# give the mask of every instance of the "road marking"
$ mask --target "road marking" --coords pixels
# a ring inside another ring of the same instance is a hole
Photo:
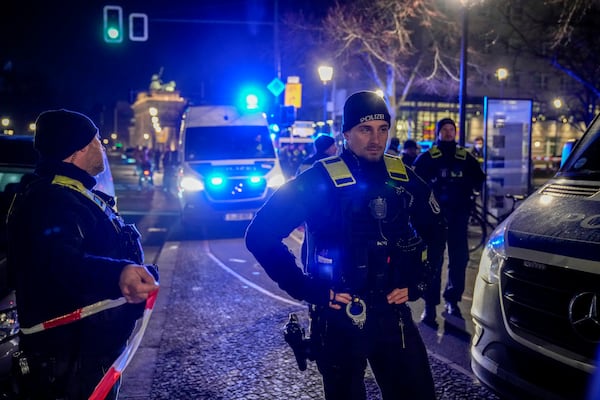
[[[306,305],[280,296],[271,292],[264,288],[248,280],[234,271],[226,265],[211,252],[207,242],[205,242],[204,245],[207,255],[215,261],[220,268],[229,273],[245,284],[266,295],[282,302],[292,305],[305,308]]]
[[[146,230],[149,232],[166,232],[167,230],[167,228],[154,227],[150,227]]]

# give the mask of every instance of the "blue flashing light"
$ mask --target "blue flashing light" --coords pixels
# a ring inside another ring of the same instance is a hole
[[[249,110],[255,110],[259,108],[259,101],[258,97],[254,94],[250,94],[246,96],[246,108]]]
[[[260,176],[253,176],[249,179],[251,184],[259,184],[261,181],[262,180]]]
[[[269,127],[270,131],[275,133],[275,134],[280,132],[280,128],[278,124],[274,123],[275,124],[270,124]]]
[[[264,90],[261,86],[257,85],[248,85],[240,90],[238,98],[238,107],[240,110],[251,111],[251,112],[262,111],[268,108],[266,102],[267,104],[267,97]]]
[[[224,184],[224,178],[220,176],[215,176],[211,177],[209,181],[210,181],[211,185],[216,186],[220,186]]]

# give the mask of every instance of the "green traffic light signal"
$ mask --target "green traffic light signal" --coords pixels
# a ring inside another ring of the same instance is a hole
[[[123,14],[121,6],[108,5],[103,7],[103,29],[104,41],[108,43],[121,43],[123,40]]]

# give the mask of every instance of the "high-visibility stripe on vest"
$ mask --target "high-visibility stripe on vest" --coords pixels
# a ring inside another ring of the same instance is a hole
[[[332,156],[318,161],[322,163],[336,187],[343,187],[356,184],[356,181],[351,172],[346,164],[341,158],[337,156]]]
[[[455,153],[455,158],[461,160],[465,160],[467,156],[467,152],[466,148],[457,145]],[[438,158],[442,156],[442,152],[441,151],[437,145],[434,145],[428,150],[429,154],[430,152],[431,158]]]
[[[332,156],[318,161],[325,167],[325,169],[336,187],[343,187],[356,184],[356,180],[347,165],[340,156]],[[408,182],[409,180],[405,165],[399,157],[390,156],[384,155],[384,160],[388,174],[391,179],[404,182]]]
[[[112,212],[109,207],[104,200],[89,190],[79,181],[66,176],[59,175],[55,175],[51,183],[54,184],[69,188],[76,191],[81,193],[85,196],[91,200],[104,212],[110,215]]]

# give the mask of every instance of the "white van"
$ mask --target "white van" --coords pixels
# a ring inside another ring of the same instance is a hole
[[[481,381],[507,398],[548,399],[584,399],[588,382],[597,365],[597,353],[600,340],[600,120],[597,115],[556,175],[525,200],[491,235],[482,254],[476,279],[471,313],[475,328],[471,346],[472,370]]]
[[[285,181],[276,151],[271,138],[266,116],[259,112],[248,113],[238,111],[234,106],[193,106],[188,108],[183,117],[180,139],[179,158],[181,165],[177,180],[177,195],[180,200],[183,226],[195,228],[204,223],[230,221],[250,221],[269,196]]]

